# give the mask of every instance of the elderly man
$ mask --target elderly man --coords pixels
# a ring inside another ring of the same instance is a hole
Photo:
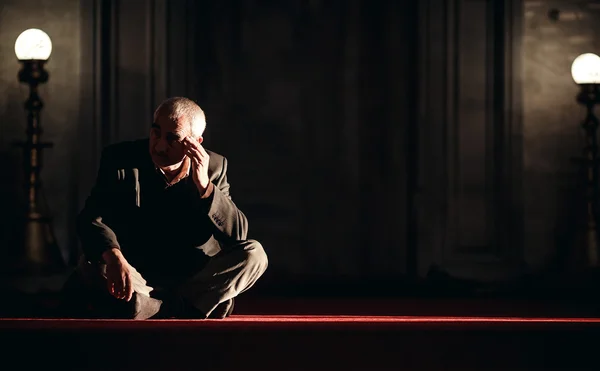
[[[267,256],[258,241],[248,239],[248,221],[232,200],[227,175],[227,159],[201,146],[206,123],[204,114],[200,107],[187,98],[175,97],[164,101],[155,111],[149,139],[111,145],[104,149],[96,182],[78,218],[77,227],[82,245],[83,256],[77,269],[67,282],[64,289],[66,307],[73,316],[144,319],[153,318],[225,318],[231,313],[235,297],[252,286],[267,268]]]

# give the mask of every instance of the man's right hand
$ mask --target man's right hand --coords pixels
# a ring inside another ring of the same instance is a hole
[[[103,256],[106,266],[107,289],[111,295],[118,299],[123,299],[127,301],[131,300],[134,291],[148,296],[152,288],[146,285],[146,281],[136,269],[129,264],[118,248],[114,248],[105,252]]]

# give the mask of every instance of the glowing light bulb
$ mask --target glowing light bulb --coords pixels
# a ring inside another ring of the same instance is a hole
[[[571,73],[574,81],[578,84],[596,84],[600,83],[600,58],[598,55],[591,53],[586,53],[580,55],[573,61],[571,69]]]
[[[43,30],[33,28],[23,31],[18,37],[15,43],[15,54],[19,60],[46,60],[50,57],[52,49],[52,43],[50,38]]]

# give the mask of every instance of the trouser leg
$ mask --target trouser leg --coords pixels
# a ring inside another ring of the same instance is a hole
[[[237,296],[250,288],[260,278],[267,268],[268,264],[267,256],[261,244],[254,240],[248,240],[227,246],[210,260],[201,271],[185,282],[178,289],[181,296],[207,316],[221,303]]]

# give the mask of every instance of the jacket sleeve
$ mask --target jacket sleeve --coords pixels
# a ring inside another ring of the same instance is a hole
[[[208,203],[208,216],[218,231],[215,235],[216,239],[222,242],[243,241],[247,240],[248,230],[248,222],[246,216],[237,207],[232,200],[230,193],[230,185],[227,179],[227,168],[228,164],[226,158],[223,158],[222,170],[220,176],[213,181],[214,186],[212,195],[207,199]]]
[[[94,185],[90,194],[86,200],[84,207],[77,217],[77,232],[80,239],[83,252],[87,260],[96,262],[101,261],[103,252],[113,247],[120,248],[116,234],[104,221],[110,212],[111,198],[111,185],[115,179],[116,173],[111,174],[110,165],[110,152],[108,148],[103,150],[101,157],[100,164],[95,185]]]

